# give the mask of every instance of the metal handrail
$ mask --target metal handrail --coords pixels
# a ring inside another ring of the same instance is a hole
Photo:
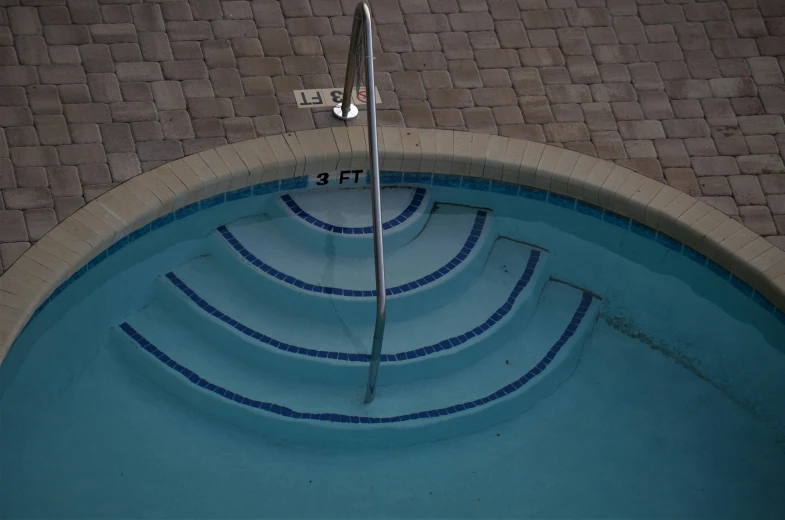
[[[379,164],[377,146],[377,136],[375,96],[375,88],[370,9],[366,1],[361,1],[355,8],[342,103],[334,108],[334,116],[344,120],[352,119],[358,115],[358,108],[352,104],[353,88],[357,73],[356,59],[361,30],[365,32],[366,68],[366,95],[368,115],[368,133],[372,188],[372,208],[377,304],[371,359],[365,397],[365,404],[374,401],[386,319],[386,294],[381,207]]]

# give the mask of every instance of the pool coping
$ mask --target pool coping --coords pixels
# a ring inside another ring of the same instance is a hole
[[[378,142],[380,165],[386,171],[437,174],[489,185],[496,183],[542,190],[549,198],[567,197],[601,208],[643,225],[686,246],[733,275],[732,279],[747,285],[781,312],[785,312],[785,252],[747,227],[704,202],[663,183],[617,164],[566,149],[531,141],[486,134],[446,130],[381,127]],[[337,127],[274,135],[217,147],[171,162],[137,176],[98,197],[57,225],[0,275],[0,363],[29,320],[62,284],[115,244],[171,214],[226,193],[250,192],[252,187],[280,179],[283,192],[285,180],[327,172],[365,168],[368,162],[367,129],[360,127]]]

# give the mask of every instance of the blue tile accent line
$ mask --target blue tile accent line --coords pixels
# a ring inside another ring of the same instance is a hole
[[[308,283],[286,274],[263,262],[245,248],[226,226],[220,226],[217,230],[230,246],[249,263],[263,272],[287,284],[312,292],[351,297],[376,297],[376,290],[355,290],[321,286]],[[475,218],[473,227],[462,248],[452,260],[439,269],[414,281],[394,287],[387,288],[386,292],[388,296],[404,293],[431,283],[446,275],[453,270],[465,260],[475,247],[482,232],[487,218],[487,211],[479,210]]]
[[[592,204],[576,200],[575,205],[564,200],[560,195],[530,187],[506,187],[493,180],[490,184],[490,192],[527,198],[538,201],[547,201],[560,206],[564,203],[578,212],[621,227],[639,235],[649,238],[711,270],[725,281],[731,284],[731,275],[727,270],[697,252],[666,235]],[[133,240],[141,238],[149,232],[157,230],[175,221],[226,202],[249,196],[249,188],[243,188],[191,204],[176,211],[160,217],[141,229],[133,233]],[[96,267],[110,256],[132,242],[130,235],[100,253],[85,266],[60,285],[36,310],[26,326],[57,296],[88,271]],[[252,186],[250,196],[261,196],[282,191],[306,188],[308,184],[308,177],[298,177],[290,179],[278,180]],[[785,313],[779,310],[761,294],[756,291],[749,292],[747,287],[734,282],[733,286],[746,296],[749,296],[769,314],[774,314],[776,319],[785,324]],[[430,178],[430,185],[455,188],[460,188],[464,177],[442,174],[425,175],[417,178],[419,184],[427,184]],[[384,184],[398,184],[406,181],[408,173],[387,171],[382,173]],[[375,295],[375,291],[362,291],[363,296]],[[463,187],[468,188],[472,178]],[[438,271],[432,275],[437,277]]]
[[[258,409],[288,418],[339,423],[372,424],[402,422],[411,420],[430,419],[461,412],[486,405],[498,399],[514,393],[541,374],[556,357],[567,342],[575,333],[582,322],[594,298],[589,292],[584,292],[581,300],[568,325],[559,338],[540,361],[521,377],[485,397],[439,409],[434,409],[389,417],[352,416],[326,412],[299,412],[274,403],[254,400],[216,385],[198,375],[171,358],[136,331],[131,325],[125,322],[120,325],[121,330],[142,349],[196,386],[212,392],[223,398],[251,408]]]
[[[531,280],[541,256],[541,251],[533,250],[530,254],[526,268],[503,305],[496,309],[484,323],[464,333],[424,347],[394,354],[382,354],[381,362],[399,362],[422,357],[458,347],[468,342],[473,338],[483,335],[512,311],[518,297]],[[206,313],[215,317],[243,334],[260,342],[286,352],[313,357],[352,362],[370,362],[370,355],[310,349],[288,344],[270,337],[246,326],[212,306],[195,292],[173,272],[169,272],[165,276],[176,288]]]
[[[373,234],[373,226],[361,227],[346,227],[334,226],[314,217],[301,208],[291,196],[287,194],[280,196],[287,206],[297,217],[314,226],[329,232],[348,235],[354,235]],[[423,201],[426,193],[426,189],[417,187],[410,203],[398,216],[383,223],[382,226],[384,230],[389,230],[402,224],[413,216]]]

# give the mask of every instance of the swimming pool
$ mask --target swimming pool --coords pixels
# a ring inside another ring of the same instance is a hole
[[[2,366],[1,439],[0,465],[5,475],[1,510],[5,516],[272,516],[446,516],[455,517],[598,516],[779,517],[784,510],[785,326],[780,310],[717,263],[652,227],[578,198],[494,178],[411,171],[398,167],[383,174],[389,316],[377,398],[370,406],[362,404],[375,305],[367,180],[353,165],[240,187],[164,212],[96,257],[47,303],[20,335]]]

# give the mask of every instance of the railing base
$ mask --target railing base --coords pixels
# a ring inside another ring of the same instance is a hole
[[[349,107],[348,113],[344,114],[343,110],[342,105],[337,105],[333,110],[333,114],[338,118],[344,120],[350,120],[354,118],[358,115],[359,111],[357,107],[353,103]]]

